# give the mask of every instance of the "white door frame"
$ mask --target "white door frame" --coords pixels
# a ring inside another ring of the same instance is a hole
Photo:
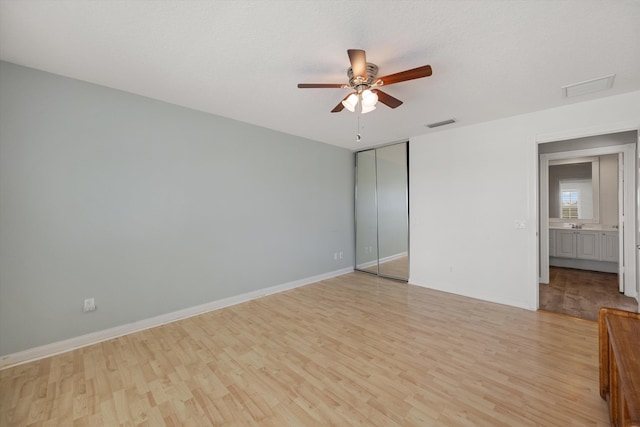
[[[626,222],[624,212],[630,212],[634,208],[635,190],[635,170],[636,144],[627,144],[552,153],[541,154],[539,163],[540,191],[540,236],[549,236],[548,166],[551,160],[591,157],[621,153],[623,157],[623,175],[619,174],[619,186],[623,188],[623,210],[619,210],[618,217],[620,248],[620,256],[618,268],[620,276],[622,289],[628,289],[624,295],[636,297],[636,279],[635,232],[633,225]],[[549,242],[547,238],[540,237],[540,283],[549,283]],[[634,215],[630,222],[635,224]],[[629,246],[623,242],[632,242]],[[623,285],[629,282],[629,286]]]
[[[625,187],[620,183],[624,183],[625,177],[624,175],[625,167],[624,161],[625,155],[624,153],[618,153],[618,212],[619,228],[620,230],[620,224],[624,225],[625,218],[624,217],[625,207],[624,203],[625,199],[630,198],[625,193]],[[625,288],[624,273],[624,266],[619,263],[619,292],[624,293]],[[625,236],[619,231],[618,252],[620,260],[620,254],[623,254],[625,250]],[[636,273],[638,270],[636,265],[636,267]]]
[[[540,239],[542,232],[542,223],[540,215],[539,196],[539,164],[538,145],[543,143],[629,131],[636,131],[640,141],[640,124],[636,121],[614,123],[588,128],[567,130],[553,133],[533,135],[531,139],[531,157],[533,161],[530,165],[533,175],[531,181],[531,194],[533,195],[530,212],[536,226],[531,235],[530,246],[533,252],[530,257],[535,260],[535,268],[529,270],[531,274],[531,279],[529,283],[531,307],[535,309],[539,308],[539,288],[541,265],[542,246],[546,247],[545,253],[548,257],[548,239]],[[640,198],[635,194],[627,203],[631,204],[630,209],[627,213],[627,230],[631,229],[634,234],[632,238],[627,240],[627,255],[633,254],[633,260],[631,264],[635,266],[630,273],[634,276],[633,281],[628,280],[627,292],[635,294],[637,300],[640,293],[638,289],[636,247],[636,235],[640,220],[636,213],[636,200]],[[635,160],[632,167],[633,172],[631,179],[635,184],[637,171]],[[548,220],[545,227],[548,236]],[[639,141],[635,141],[637,146]]]

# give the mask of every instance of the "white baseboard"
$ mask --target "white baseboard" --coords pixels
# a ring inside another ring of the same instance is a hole
[[[426,285],[409,281],[408,284],[442,292],[443,292],[477,300],[494,303],[498,304],[527,310],[531,311],[535,311],[538,309],[529,306],[525,303],[518,301],[508,299],[494,296],[483,295],[479,295],[467,294],[458,292],[441,287],[428,286]]]
[[[349,273],[354,271],[352,267],[338,270],[262,289],[214,301],[131,323],[95,332],[45,345],[0,357],[0,370],[52,356],[136,332],[219,309],[269,295],[314,283]]]

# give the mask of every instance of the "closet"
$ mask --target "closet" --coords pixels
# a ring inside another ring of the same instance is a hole
[[[408,194],[408,142],[356,152],[355,226],[356,256],[355,269],[389,278],[407,281],[409,274],[409,258],[408,249],[409,237]]]

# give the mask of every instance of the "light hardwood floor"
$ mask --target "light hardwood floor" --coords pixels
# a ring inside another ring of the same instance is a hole
[[[0,426],[208,426],[215,425],[296,426],[357,425],[390,426],[609,426],[606,404],[599,398],[598,385],[597,323],[546,312],[534,312],[470,299],[358,273],[350,274],[252,301],[16,367],[0,371]]]

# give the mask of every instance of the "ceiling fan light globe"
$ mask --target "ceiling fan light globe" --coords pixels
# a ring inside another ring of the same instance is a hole
[[[363,103],[361,111],[362,114],[365,114],[372,111],[376,109],[376,106],[374,105],[367,106]]]
[[[343,106],[348,110],[352,112],[354,112],[358,102],[358,97],[357,95],[353,93],[348,98],[343,101],[342,102]]]
[[[355,107],[346,101],[342,101],[343,106],[348,110],[351,112],[355,112]]]
[[[378,97],[377,94],[368,89],[363,91],[361,96],[362,98],[362,103],[363,107],[368,107],[375,106],[378,101]]]

